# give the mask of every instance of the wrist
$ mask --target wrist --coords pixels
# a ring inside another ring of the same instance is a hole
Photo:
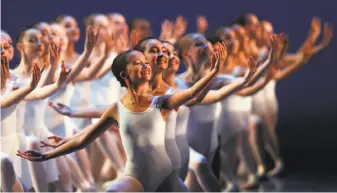
[[[56,85],[57,90],[58,89],[62,87],[64,83],[65,82],[57,82]]]
[[[90,56],[92,51],[93,51],[93,48],[90,49],[86,48],[85,48],[83,52],[82,56],[90,58],[88,57]]]
[[[73,117],[74,116],[74,112],[72,111],[70,112],[67,114],[65,114],[69,117]]]
[[[47,152],[43,154],[42,155],[41,157],[44,159],[42,160],[47,160],[52,158],[52,155],[50,153]]]

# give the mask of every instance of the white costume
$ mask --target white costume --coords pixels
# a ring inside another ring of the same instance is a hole
[[[143,186],[145,191],[155,191],[172,171],[171,161],[166,152],[165,145],[165,131],[166,125],[159,108],[158,107],[158,97],[154,97],[148,109],[142,112],[132,112],[123,105],[121,101],[118,101],[117,105],[119,118],[119,129],[127,160],[125,168],[125,174],[136,178]]]
[[[181,168],[181,158],[180,151],[177,144],[176,139],[176,130],[177,118],[178,112],[174,109],[170,111],[167,117],[166,123],[165,136],[165,145],[166,151],[171,161],[173,170],[176,170]],[[171,88],[169,88],[166,93],[167,95],[173,93],[173,89]]]
[[[116,102],[120,99],[121,88],[120,84],[117,80],[116,78],[110,70],[109,72],[99,79],[93,80],[90,83],[89,104],[89,106],[96,107],[94,106],[104,105],[108,105],[112,104]],[[106,61],[104,65],[109,65],[110,67],[117,54],[114,52],[112,52],[109,57]],[[92,119],[93,124],[94,123],[96,122],[100,119]]]
[[[17,115],[17,126],[19,130],[23,130],[26,136],[32,136],[37,137],[41,141],[45,141],[48,137],[53,135],[48,129],[44,123],[44,116],[47,105],[48,99],[42,100],[22,101],[18,104]],[[44,162],[43,163],[46,168],[48,177],[48,182],[55,182],[60,178],[58,177],[59,173],[56,164],[56,160],[52,159]],[[18,84],[21,87],[23,87],[30,83],[31,77],[23,77],[19,79]],[[42,148],[42,153],[51,149],[50,147]],[[19,77],[18,74],[12,73],[15,75]]]
[[[28,166],[28,161],[16,155],[17,154],[17,150],[26,151],[26,141],[24,132],[23,128],[17,127],[17,103],[11,106],[6,108],[1,108],[1,136],[0,140],[1,142],[1,146],[0,152],[6,153],[11,160],[16,174],[22,181],[24,185],[28,188],[32,188],[32,183]],[[6,90],[1,94],[1,98],[6,97],[13,89],[16,79],[12,76],[13,79],[8,81],[6,85]]]
[[[58,113],[52,108],[48,106],[47,107],[45,112],[44,121],[44,122],[47,127],[53,134],[58,136],[65,137],[66,135],[65,120],[65,116],[62,115]],[[53,102],[59,103],[66,104],[66,100],[67,86],[69,85],[64,85],[63,87],[58,90],[52,95],[50,96],[48,101]],[[59,74],[61,70],[61,66],[60,66],[55,74]]]

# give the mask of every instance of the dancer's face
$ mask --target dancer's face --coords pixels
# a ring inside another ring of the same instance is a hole
[[[0,38],[1,46],[1,59],[5,58],[9,61],[11,61],[13,59],[14,55],[14,50],[12,40],[9,35],[5,34],[1,34],[1,40]]]
[[[45,41],[48,41],[48,39],[51,34],[51,27],[48,23],[44,22],[40,22],[42,23],[37,24],[37,29],[40,30],[41,33],[43,38],[44,38]]]
[[[180,59],[179,58],[176,50],[175,50],[173,45],[168,43],[163,43],[163,46],[167,49],[169,58],[168,70],[175,72],[177,72],[179,68],[180,63]]]
[[[271,23],[267,21],[263,21],[261,22],[262,32],[262,39],[267,46],[270,42],[270,37],[273,33],[273,27]]]
[[[168,51],[159,40],[155,39],[150,39],[145,42],[144,43],[145,48],[144,50],[144,54],[146,58],[150,64],[154,72],[158,72],[166,70],[168,68],[168,64],[169,60]]]
[[[193,60],[192,64],[196,65],[198,65],[193,67],[196,69],[201,69],[201,65],[209,65],[209,63],[211,60],[211,56],[212,56],[211,52],[211,48],[209,47],[209,43],[203,35],[199,34],[193,34],[192,37],[192,43],[187,52],[187,56],[188,54],[192,61]]]
[[[257,16],[253,14],[250,14],[246,15],[247,26],[248,25],[250,25],[251,26],[259,24],[259,20]]]
[[[99,30],[100,35],[98,36],[97,43],[99,43],[103,42],[105,37],[107,36],[111,36],[112,32],[111,28],[109,26],[109,22],[108,18],[104,15],[97,15],[99,16],[95,16],[94,20],[94,24],[93,25],[94,29],[100,29],[100,32]]]
[[[127,26],[125,17],[123,15],[119,14],[112,14],[108,16],[109,21],[112,27],[113,25],[114,27],[114,29],[118,32],[119,32],[124,28]]]
[[[233,29],[240,44],[240,48],[238,49],[243,50],[244,46],[248,46],[249,42],[249,38],[247,34],[245,29],[241,26],[237,25],[234,25],[232,29]]]
[[[126,73],[128,77],[131,81],[133,83],[138,83],[147,82],[151,80],[152,76],[152,70],[150,65],[143,53],[142,53],[138,51],[132,51],[132,52],[128,54],[128,63],[126,68],[127,72]]]
[[[68,42],[68,38],[66,34],[66,31],[64,27],[58,24],[52,24],[51,27],[52,34],[53,40],[54,43],[61,48],[61,51],[65,52],[67,50]]]
[[[237,38],[237,36],[236,36],[234,31],[230,28],[225,28],[224,33],[224,37],[226,44],[228,48],[228,50],[231,54],[235,54],[238,53],[238,52],[240,48],[240,43]]]
[[[140,39],[142,39],[148,37],[152,35],[151,24],[149,22],[145,21],[138,21],[135,25],[134,30],[137,31],[138,34]]]
[[[69,42],[74,43],[78,41],[80,37],[80,32],[77,21],[72,17],[70,16],[65,16],[63,20],[62,20],[60,24],[66,29],[66,34],[68,38]]]
[[[41,56],[44,50],[43,44],[41,43],[42,35],[40,31],[36,29],[27,29],[24,33],[24,34],[21,41],[17,45],[18,49],[28,56],[29,57]]]

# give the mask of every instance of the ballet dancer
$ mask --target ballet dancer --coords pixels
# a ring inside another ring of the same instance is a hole
[[[1,97],[1,153],[1,182],[0,187],[3,192],[22,192],[26,190],[32,190],[32,182],[28,166],[28,163],[22,160],[18,160],[15,156],[16,149],[22,150],[26,149],[26,138],[23,130],[19,130],[16,126],[17,119],[16,114],[17,104],[33,91],[37,86],[41,76],[41,72],[37,65],[33,65],[33,70],[30,82],[27,86],[19,88],[17,87],[15,77],[10,73],[9,62],[13,59],[14,51],[12,40],[10,36],[5,32],[1,30]]]
[[[111,124],[118,124],[123,144],[128,158],[125,170],[126,175],[115,181],[107,191],[155,191],[172,170],[170,160],[166,153],[164,141],[165,135],[165,121],[170,110],[174,109],[195,97],[201,92],[204,86],[216,76],[219,69],[217,61],[213,66],[215,67],[207,75],[190,88],[176,94],[157,97],[148,94],[150,90],[151,68],[147,63],[144,55],[140,52],[133,50],[129,50],[116,57],[112,66],[112,70],[115,75],[123,86],[127,86],[128,91],[117,104],[113,104],[104,114],[98,123],[85,129],[82,133],[72,139],[59,147],[44,154],[37,151],[31,150],[24,152],[18,152],[19,156],[32,161],[44,161],[76,150],[82,148],[108,129]],[[138,137],[141,133],[143,137]],[[142,176],[145,172],[146,176]]]

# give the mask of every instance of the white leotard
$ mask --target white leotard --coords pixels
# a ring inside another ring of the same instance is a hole
[[[58,113],[53,109],[47,105],[44,118],[44,122],[47,127],[53,134],[58,136],[65,137],[66,135],[65,123],[64,116]],[[64,85],[63,87],[58,90],[52,95],[50,96],[48,101],[53,102],[59,103],[66,104],[66,97],[67,85]],[[61,70],[61,65],[57,70],[56,75],[57,73],[58,75]]]
[[[165,179],[172,171],[171,162],[166,152],[165,145],[165,129],[166,125],[159,108],[158,107],[158,97],[154,97],[148,109],[142,112],[132,112],[123,105],[121,101],[118,101],[117,105],[119,118],[119,128],[123,146],[124,147],[127,159],[125,170],[126,175],[130,175],[140,181],[144,188],[144,191],[155,191]]]
[[[109,72],[99,79],[93,80],[90,83],[90,87],[89,104],[92,108],[93,107],[100,105],[107,105],[115,103],[120,99],[121,86],[120,85],[116,78],[110,70]],[[104,65],[109,65],[110,67],[117,54],[114,52],[112,52],[109,57],[106,61]],[[94,123],[96,122],[100,119],[92,119],[93,124]]]
[[[72,83],[67,85],[66,98],[66,104],[73,109],[84,109],[88,108],[89,104],[89,95],[90,83],[89,81],[86,81],[82,82],[77,82],[74,84]],[[68,136],[72,136],[74,131],[78,131],[85,128],[91,124],[91,123],[90,119],[82,118],[77,118],[65,117],[64,120],[65,120],[66,134]]]
[[[17,113],[17,126],[19,129],[24,131],[26,136],[33,136],[37,138],[42,141],[47,140],[47,136],[48,137],[53,135],[48,129],[44,123],[44,116],[47,105],[48,99],[42,100],[22,101],[18,104]],[[59,173],[57,167],[55,158],[44,162],[43,163],[48,171],[48,182],[53,182],[58,180]],[[18,84],[21,88],[25,86],[30,83],[30,77],[21,77],[13,71],[13,74],[18,77],[20,77]],[[52,148],[42,148],[43,152]]]
[[[277,114],[278,110],[278,102],[276,94],[276,80],[272,80],[266,85],[265,89],[266,95],[266,99],[268,108],[268,112],[266,113],[272,113]]]
[[[215,127],[217,127],[221,134],[222,143],[223,142],[224,142],[238,132],[245,128],[245,124],[247,124],[248,119],[251,113],[252,107],[252,97],[250,96],[243,96],[235,95],[235,94],[228,97],[222,101],[221,118],[216,121]],[[227,75],[225,76],[229,76],[231,75]],[[234,76],[231,78],[235,78]]]
[[[173,171],[181,168],[181,159],[180,152],[178,146],[176,142],[176,125],[178,112],[174,109],[175,110],[171,110],[168,114],[166,122],[165,141],[165,145],[166,151],[171,161]],[[174,90],[173,88],[169,88],[166,93],[166,95],[171,94],[173,94]]]
[[[253,97],[252,102],[252,114],[259,116],[262,116],[266,114],[267,112],[267,107],[266,102],[267,104],[266,98],[268,88],[267,88],[270,83],[270,81],[267,85],[255,94],[251,97]],[[260,52],[259,60],[265,57],[266,55],[266,51],[264,50]]]
[[[31,188],[32,184],[30,172],[28,166],[28,161],[16,155],[18,150],[24,151],[27,150],[26,145],[26,141],[25,137],[24,130],[17,127],[17,103],[11,106],[6,108],[1,108],[1,134],[0,143],[1,141],[0,151],[6,153],[11,160],[16,174],[21,179],[23,183],[27,188]],[[13,90],[13,86],[16,86],[15,83],[18,80],[16,79],[12,80],[8,80],[6,84],[6,90],[1,94],[1,98],[5,97]]]
[[[212,161],[215,153],[215,151],[218,145],[218,135],[217,131],[212,127],[215,121],[219,116],[221,106],[219,102],[213,104],[207,105],[195,105],[189,108],[190,110],[187,126],[187,136],[189,145],[198,152],[205,156],[209,161]],[[178,88],[188,88],[188,85],[184,81],[180,79],[181,81],[176,80]]]

